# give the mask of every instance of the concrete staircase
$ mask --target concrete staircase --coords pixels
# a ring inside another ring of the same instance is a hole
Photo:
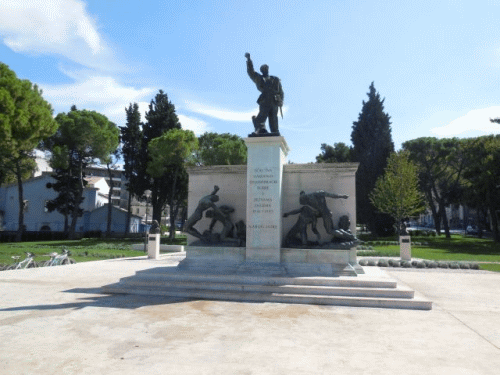
[[[101,289],[103,293],[133,294],[180,297],[199,299],[251,302],[266,302],[329,305],[345,306],[428,310],[432,309],[432,302],[419,298],[415,298],[413,290],[404,287],[398,286],[396,281],[388,278],[376,278],[364,275],[357,277],[323,277],[319,276],[307,277],[272,276],[260,275],[214,273],[188,271],[173,267],[159,267],[138,272],[133,276],[122,278],[118,283],[105,286]]]

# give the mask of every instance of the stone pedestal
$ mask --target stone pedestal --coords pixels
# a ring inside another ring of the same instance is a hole
[[[280,262],[280,254],[282,231],[282,188],[283,166],[286,162],[286,157],[289,151],[288,145],[283,137],[272,136],[274,137],[254,137],[246,138],[245,142],[248,149],[247,174],[246,243],[246,260],[252,262]]]
[[[148,254],[148,258],[153,259],[159,259],[160,251],[160,234],[149,234],[148,237],[148,243],[147,248]]]
[[[401,260],[407,261],[411,261],[411,237],[407,235],[402,235],[404,236],[400,236],[400,254]]]

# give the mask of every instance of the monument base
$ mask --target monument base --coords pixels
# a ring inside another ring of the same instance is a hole
[[[135,275],[122,278],[119,282],[101,287],[102,293],[121,294],[150,295],[159,298],[163,296],[169,297],[225,301],[313,304],[359,307],[394,308],[428,310],[432,309],[432,303],[415,295],[411,289],[399,285],[381,270],[375,267],[369,267],[366,274],[358,277],[346,277],[341,275],[336,277],[311,274],[311,265],[306,263],[269,263],[249,262],[235,263],[214,261],[213,265],[220,268],[212,268],[209,264],[203,262],[205,269],[194,269],[185,266],[197,263],[196,257],[181,262],[178,266],[160,266],[137,271]],[[291,273],[293,267],[305,266],[308,272],[304,276]],[[335,265],[323,263],[320,267],[333,269]],[[232,270],[221,268],[222,265],[232,265]]]
[[[257,260],[253,257],[248,259],[248,249],[237,247],[195,247],[187,246],[186,251],[186,259],[179,264],[180,269],[211,273],[246,274],[276,276],[356,276],[365,272],[356,262],[355,249],[339,249],[335,250],[315,249],[299,249],[281,248],[279,259],[269,259]]]

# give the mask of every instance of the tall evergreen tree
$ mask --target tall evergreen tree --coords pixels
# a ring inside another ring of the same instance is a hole
[[[128,233],[130,228],[131,212],[131,203],[133,196],[138,197],[142,194],[144,190],[141,191],[140,162],[142,133],[141,126],[141,117],[139,111],[139,107],[137,103],[132,104],[130,103],[128,108],[125,108],[127,121],[125,126],[121,128],[122,153],[124,161],[124,174],[128,181],[126,186],[128,193],[127,215],[126,232]]]
[[[464,172],[465,182],[465,194],[466,202],[477,209],[483,208],[487,209],[495,242],[500,242],[500,230],[499,226],[500,208],[500,135],[491,135],[481,137],[468,139],[464,141],[464,156],[467,161]]]
[[[149,144],[152,140],[161,136],[166,132],[173,129],[181,129],[181,125],[175,111],[175,107],[169,100],[167,95],[161,89],[152,101],[151,99],[148,112],[146,112],[146,122],[143,127],[140,158],[141,156],[141,174],[138,179],[138,189],[141,196],[147,190],[151,190],[151,203],[153,210],[153,219],[161,223],[161,217],[162,211],[169,200],[172,189],[172,184],[176,181],[176,189],[183,188],[179,184],[179,180],[174,178],[177,170],[176,166],[172,165],[171,168],[165,168],[164,172],[161,176],[151,177],[146,172],[147,166],[151,158],[149,148]],[[178,174],[186,174],[183,168]]]
[[[450,138],[440,139],[429,137],[424,137],[404,142],[402,147],[410,152],[410,158],[418,167],[420,186],[425,195],[428,206],[432,213],[434,220],[436,232],[440,235],[442,224],[447,238],[451,238],[446,209],[450,204],[459,204],[462,191],[462,177],[465,166],[470,163],[470,160],[464,156],[463,145],[463,141],[457,138]]]
[[[83,192],[85,184],[84,177],[84,169],[87,163],[91,164],[97,159],[104,163],[117,148],[119,143],[119,128],[103,115],[94,111],[82,110],[77,110],[76,106],[72,106],[70,113],[59,113],[56,117],[56,121],[60,125],[56,133],[45,142],[45,146],[52,152],[51,164],[53,168],[64,170],[78,179],[78,183],[74,188],[74,203],[71,213],[71,223],[69,229],[69,237],[72,238],[75,232],[77,220],[82,215],[79,205],[83,200]]]
[[[169,188],[171,190],[166,192],[167,202],[170,208],[170,239],[175,239],[175,221],[180,207],[187,198],[187,174],[184,165],[194,150],[198,148],[198,140],[191,130],[173,129],[152,140],[149,144],[149,148],[151,159],[146,170],[151,177],[160,177],[166,174],[169,176]]]
[[[58,193],[58,196],[52,200],[50,200],[45,204],[49,212],[57,211],[64,216],[64,232],[67,236],[69,232],[69,219],[75,208],[79,217],[83,214],[83,209],[79,208],[84,199],[83,196],[78,196],[75,193],[79,191],[80,181],[75,164],[71,158],[70,160],[71,165],[67,165],[67,168],[55,168],[52,175],[56,182],[52,183],[47,183],[46,187],[53,190]],[[86,181],[84,181],[84,186],[86,185]],[[84,166],[85,169],[86,164]]]
[[[42,141],[54,133],[58,126],[52,116],[52,106],[42,98],[42,90],[29,81],[19,79],[16,75],[7,65],[0,63],[0,182],[5,178],[14,176],[17,181],[19,210],[18,219],[18,228],[16,240],[20,242],[24,228],[24,213],[25,205],[23,197],[23,185],[22,180],[29,176],[36,167],[33,155],[33,150]]]
[[[369,195],[372,191],[379,176],[383,175],[389,156],[394,150],[394,144],[392,140],[390,116],[384,112],[384,100],[376,90],[373,81],[369,88],[368,99],[363,105],[357,121],[353,122],[351,140],[353,145],[352,154],[354,161],[360,162],[356,178],[356,191],[357,221],[367,225],[370,230],[379,235],[389,234],[393,228],[392,219],[386,214],[377,214],[375,208],[370,201]]]

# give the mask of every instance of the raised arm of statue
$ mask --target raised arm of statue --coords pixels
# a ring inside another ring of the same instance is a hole
[[[251,58],[249,53],[246,53],[245,56],[247,59],[246,64],[247,62],[247,72],[250,78],[256,83],[257,83],[257,81],[260,76],[259,74],[255,72]]]

